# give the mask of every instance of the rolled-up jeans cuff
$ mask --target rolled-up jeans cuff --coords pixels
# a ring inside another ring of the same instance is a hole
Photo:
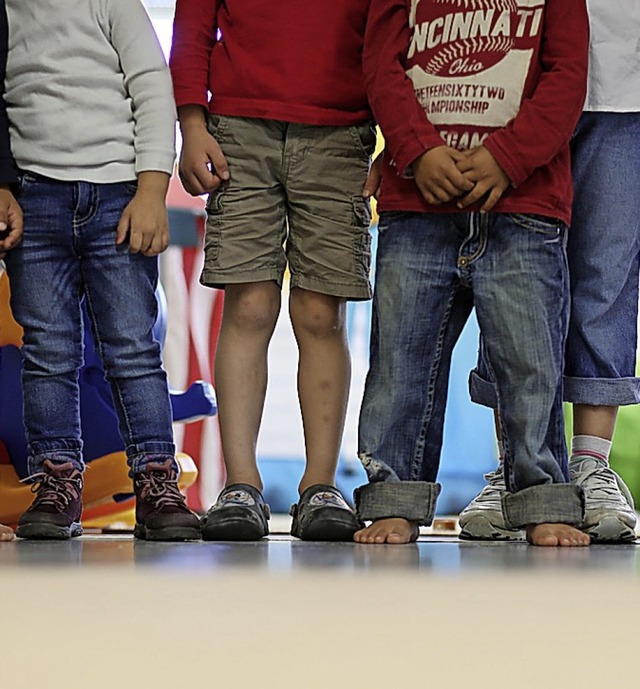
[[[578,486],[568,483],[557,483],[536,485],[513,493],[509,493],[502,496],[502,508],[505,521],[508,527],[513,529],[522,527],[529,524],[560,523],[578,526],[584,521],[584,498],[582,489]]]
[[[440,484],[435,483],[412,481],[390,481],[370,483],[355,489],[354,496],[357,516],[363,521],[373,521],[386,518],[402,518],[426,526],[432,523],[435,512],[436,501],[441,489]]]
[[[620,406],[640,403],[640,378],[636,377],[612,378],[590,378],[565,376],[563,380],[564,390],[564,400],[576,404],[600,405],[605,406]]]
[[[495,386],[492,382],[484,378],[478,373],[477,369],[470,371],[468,383],[470,396],[473,402],[493,409],[497,409],[497,398]]]

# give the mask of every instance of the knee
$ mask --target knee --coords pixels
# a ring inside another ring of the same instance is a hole
[[[37,333],[25,331],[21,350],[24,368],[27,373],[40,377],[55,376],[67,376],[76,374],[83,365],[82,346],[80,342],[68,341],[55,337],[47,338],[45,333],[41,336]]]
[[[242,285],[231,288],[227,287],[227,292],[225,296],[224,317],[226,324],[244,332],[259,332],[273,329],[279,313],[280,305],[280,290],[266,289],[259,285]]]
[[[292,292],[290,303],[290,314],[293,327],[297,336],[304,335],[320,339],[343,337],[346,329],[346,305],[344,299],[297,289]]]

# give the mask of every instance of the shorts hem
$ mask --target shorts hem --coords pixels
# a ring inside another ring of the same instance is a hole
[[[278,271],[272,270],[225,273],[221,271],[210,271],[206,269],[202,271],[200,278],[200,283],[207,287],[217,289],[223,289],[230,284],[241,284],[272,281],[275,281],[281,289],[283,282],[283,277]]]
[[[323,281],[298,275],[292,275],[290,282],[291,288],[297,287],[303,289],[313,292],[346,299],[350,301],[364,301],[372,298],[372,291],[370,283],[353,285],[347,285],[336,283],[330,283]]]

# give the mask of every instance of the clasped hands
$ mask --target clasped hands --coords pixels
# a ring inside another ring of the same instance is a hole
[[[511,184],[510,180],[488,149],[482,146],[464,151],[459,151],[446,145],[442,145],[428,150],[412,163],[415,182],[423,197],[429,204],[438,205],[455,200],[459,209],[464,209],[484,199],[480,212],[487,212],[491,210]]]

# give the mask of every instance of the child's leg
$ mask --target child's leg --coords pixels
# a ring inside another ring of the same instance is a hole
[[[564,250],[564,229],[560,223],[535,216],[517,215],[505,216],[476,217],[475,222],[487,225],[488,241],[486,254],[474,265],[472,275],[477,313],[486,346],[487,362],[496,385],[505,454],[506,483],[511,493],[502,500],[507,526],[526,527],[529,540],[536,545],[587,545],[590,539],[572,526],[581,524],[583,507],[581,490],[568,483],[562,414],[562,371],[567,315],[568,291]]]
[[[11,304],[14,317],[24,328],[22,353],[24,362],[23,376],[24,416],[28,446],[28,469],[36,484],[34,502],[19,520],[17,535],[27,538],[65,539],[82,534],[80,525],[83,460],[80,430],[78,372],[82,364],[82,329],[79,297],[81,290],[81,274],[74,244],[73,208],[74,204],[73,185],[27,174],[22,177],[20,200],[24,213],[24,234],[22,243],[10,252],[5,259],[11,286]]]
[[[368,299],[371,293],[369,278],[370,261],[369,206],[362,194],[376,137],[370,125],[347,127],[312,127],[304,125],[292,125],[288,128],[284,154],[285,183],[289,215],[289,234],[286,245],[291,275],[290,314],[299,349],[298,391],[304,426],[307,463],[300,485],[301,498],[292,509],[292,534],[304,540],[351,540],[359,524],[353,512],[334,485],[336,468],[343,431],[350,376],[350,366],[345,321],[346,300]]]
[[[287,239],[287,197],[282,179],[286,166],[283,159],[290,124],[282,122],[250,118],[210,116],[208,129],[222,147],[232,174],[209,198],[205,248],[205,260],[201,281],[206,285],[226,290],[222,325],[217,345],[215,368],[222,446],[227,472],[227,485],[203,519],[203,537],[207,540],[257,540],[267,535],[269,510],[260,492],[262,485],[256,462],[256,443],[262,415],[267,383],[267,350],[280,309],[282,282],[287,262],[284,246]]]
[[[567,252],[570,270],[572,307],[566,349],[564,398],[573,402],[573,432],[572,453],[569,463],[571,479],[583,488],[585,495],[585,520],[582,527],[596,541],[635,540],[636,517],[631,496],[623,481],[608,465],[608,455],[619,405],[634,404],[640,399],[640,380],[635,376],[637,330],[640,212],[640,197],[628,190],[640,188],[640,169],[636,163],[640,149],[640,113],[583,113],[571,143],[575,193],[572,226],[568,234]],[[500,509],[499,494],[505,487],[488,485],[461,515],[462,530],[468,538],[517,538],[518,531],[506,529]],[[471,373],[472,399],[488,406],[495,406],[495,396],[485,372]]]
[[[80,257],[87,309],[98,353],[103,361],[106,377],[109,382],[136,494],[136,537],[152,540],[180,540],[200,538],[198,518],[189,511],[177,484],[177,467],[172,427],[172,416],[166,374],[161,364],[160,346],[152,334],[159,310],[155,293],[158,279],[157,258],[131,253],[126,245],[115,245],[115,230],[123,211],[136,191],[128,184],[95,184],[78,183],[75,224],[75,245]]]
[[[572,142],[572,160],[575,191],[573,220],[567,247],[570,270],[572,307],[567,344],[565,372],[565,398],[574,403],[572,455],[570,462],[571,476],[585,491],[585,520],[583,527],[594,541],[635,540],[636,517],[630,493],[622,481],[608,465],[608,456],[618,405],[636,404],[640,399],[640,380],[636,376],[636,360],[638,293],[640,265],[640,169],[637,162],[640,151],[640,113],[598,113],[583,113]]]
[[[227,285],[222,323],[216,350],[215,373],[221,437],[227,476],[226,485],[248,484],[262,491],[262,481],[257,467],[256,446],[264,405],[267,383],[267,356],[268,346],[276,324],[281,302],[281,288],[274,282],[258,282],[256,283]]]
[[[258,540],[268,534],[269,509],[262,495],[262,482],[257,464],[256,447],[267,387],[267,350],[278,316],[281,300],[280,286],[274,281],[262,281],[253,283],[227,285],[222,322],[216,350],[215,371],[222,448],[227,475],[225,488],[203,519],[203,539],[208,540]]]
[[[343,433],[350,379],[350,358],[346,330],[346,304],[344,299],[296,288],[291,291],[289,308],[292,323],[299,350],[298,383],[298,393],[304,428],[307,463],[299,488],[300,493],[315,484],[333,485]]]
[[[406,543],[417,539],[419,525],[432,523],[439,486],[435,483],[439,464],[451,353],[472,307],[470,290],[459,280],[457,266],[461,247],[466,245],[465,215],[383,214],[380,220],[369,369],[360,416],[359,453],[371,483],[357,490],[358,516],[374,523],[355,534],[356,541],[363,543]]]

